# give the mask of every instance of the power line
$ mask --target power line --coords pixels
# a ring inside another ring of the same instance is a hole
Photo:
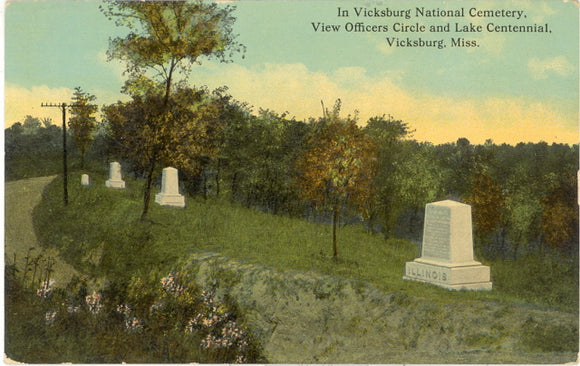
[[[67,151],[66,128],[66,114],[67,104],[63,102],[59,104],[55,103],[41,103],[41,107],[54,107],[62,109],[62,118],[63,140],[63,173],[64,181],[63,185],[64,191],[64,206],[68,205],[68,179],[67,156]]]
[[[66,118],[66,109],[71,107],[82,106],[89,106],[89,104],[78,104],[74,103],[68,105],[64,102],[60,103],[41,103],[41,107],[51,107],[60,108],[62,111],[62,118],[63,140],[63,180],[64,202],[65,206],[68,205],[68,176],[67,157]]]

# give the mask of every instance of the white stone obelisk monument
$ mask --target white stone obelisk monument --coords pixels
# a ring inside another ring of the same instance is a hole
[[[163,169],[162,174],[162,188],[160,193],[155,196],[155,202],[159,204],[164,206],[181,207],[185,207],[185,199],[183,195],[179,194],[179,189],[178,170],[172,167],[168,167]]]
[[[109,178],[105,183],[106,187],[110,188],[123,189],[126,187],[125,183],[122,179],[121,169],[121,165],[117,162],[111,162],[110,165],[109,174]]]
[[[463,289],[472,290],[491,290],[492,286],[490,275],[490,268],[474,260],[472,230],[471,206],[456,201],[447,200],[431,203],[426,205],[421,257],[406,263],[403,279],[425,282],[450,289],[459,290]]]

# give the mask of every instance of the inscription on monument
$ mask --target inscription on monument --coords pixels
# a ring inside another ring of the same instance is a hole
[[[447,207],[432,205],[427,205],[425,215],[426,219],[424,228],[423,247],[423,251],[422,256],[450,260],[450,209]]]
[[[433,266],[419,265],[413,262],[409,262],[406,267],[405,271],[408,278],[423,280],[427,280],[439,282],[444,282],[444,283],[448,281],[449,273],[449,269]]]

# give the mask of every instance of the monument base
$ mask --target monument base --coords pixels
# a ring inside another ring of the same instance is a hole
[[[119,189],[123,189],[126,188],[125,181],[121,180],[110,180],[110,179],[105,182],[106,187],[111,188]]]
[[[403,277],[404,280],[411,280],[423,282],[454,290],[492,290],[492,284],[490,277],[490,268],[475,261],[459,264],[446,264],[427,261],[418,258],[411,262],[407,262],[405,266],[405,273]]]
[[[168,194],[158,193],[155,197],[155,202],[162,206],[181,207],[181,208],[185,207],[185,199],[183,195],[177,194]]]

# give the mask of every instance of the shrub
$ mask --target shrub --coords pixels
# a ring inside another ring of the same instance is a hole
[[[128,285],[110,282],[101,290],[88,291],[87,282],[76,277],[65,289],[54,288],[52,280],[44,281],[35,293],[19,285],[14,271],[7,270],[8,309],[26,309],[26,313],[11,311],[7,313],[7,354],[17,361],[50,363],[69,362],[79,363],[128,362],[204,362],[234,363],[251,362],[259,359],[257,348],[246,330],[239,323],[235,313],[226,304],[215,299],[211,292],[199,290],[195,284],[185,282],[186,277],[178,272],[171,272],[160,280],[154,281],[154,288],[146,289],[153,281],[136,278]]]

